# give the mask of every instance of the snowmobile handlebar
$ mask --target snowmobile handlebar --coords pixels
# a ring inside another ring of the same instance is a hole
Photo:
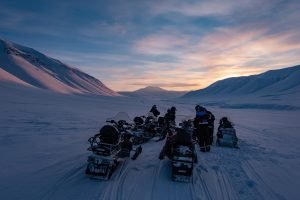
[[[117,123],[113,120],[106,120],[107,123],[115,123],[113,124]]]

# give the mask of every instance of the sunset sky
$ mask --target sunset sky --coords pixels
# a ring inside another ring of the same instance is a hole
[[[22,44],[33,48],[73,66],[103,81],[106,85],[115,90],[133,90],[150,85],[172,90],[193,90],[205,87],[217,80],[229,77],[254,74],[266,71],[300,64],[300,0],[198,0],[102,0],[72,0],[68,1],[56,0],[49,1],[39,0],[1,0],[0,5],[0,38]]]

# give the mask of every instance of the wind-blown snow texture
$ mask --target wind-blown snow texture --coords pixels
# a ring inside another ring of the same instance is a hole
[[[64,95],[52,93],[45,90],[37,90],[19,85],[3,84],[0,88],[0,150],[1,154],[0,165],[0,199],[66,199],[141,200],[169,199],[176,200],[234,199],[243,200],[261,199],[280,200],[285,199],[294,200],[299,199],[300,171],[299,172],[300,160],[299,110],[288,111],[266,110],[222,109],[215,107],[209,107],[216,116],[217,120],[227,114],[236,125],[237,133],[240,139],[240,149],[224,148],[213,146],[211,153],[201,153],[197,150],[199,162],[194,169],[193,179],[192,183],[171,182],[170,160],[159,161],[158,156],[164,142],[157,142],[151,141],[143,146],[143,151],[136,161],[130,161],[116,171],[112,179],[108,181],[98,181],[92,180],[85,176],[85,169],[89,153],[86,149],[88,145],[87,139],[98,131],[101,126],[105,123],[105,119],[113,116],[120,111],[128,112],[130,116],[145,114],[153,103],[157,104],[163,114],[173,102],[149,102],[144,99],[117,97],[105,97]],[[177,121],[194,115],[194,104],[177,104]]]
[[[118,94],[107,87],[100,81],[93,77],[79,70],[66,65],[58,60],[49,57],[33,49],[9,42],[0,40],[0,82],[10,82],[29,86],[43,89],[47,89],[56,92],[70,94],[84,94],[95,95],[116,96]]]
[[[293,93],[300,93],[300,64],[298,66],[276,70],[272,70],[261,74],[241,77],[230,78],[218,81],[207,87],[207,88],[190,92],[183,96],[185,98],[189,98],[213,96],[233,96],[250,95],[254,96],[267,95],[283,95]]]

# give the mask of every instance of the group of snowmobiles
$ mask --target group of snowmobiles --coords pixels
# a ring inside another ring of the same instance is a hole
[[[190,182],[193,172],[194,164],[198,162],[195,146],[198,142],[201,152],[209,152],[213,142],[214,122],[215,119],[213,114],[203,107],[198,105],[195,107],[196,115],[195,119],[183,120],[177,128],[175,121],[176,115],[176,107],[171,107],[163,117],[159,117],[160,113],[155,105],[153,105],[147,117],[143,116],[136,116],[132,123],[127,113],[119,113],[113,118],[106,120],[107,124],[102,127],[98,133],[89,139],[90,147],[87,149],[93,153],[88,158],[88,164],[86,170],[86,174],[92,178],[109,180],[119,164],[126,162],[130,157],[134,161],[142,152],[142,144],[150,140],[155,137],[158,137],[157,142],[166,139],[165,143],[159,155],[159,159],[164,159],[165,155],[172,161],[172,180],[177,181]],[[233,147],[238,147],[237,143],[238,141],[234,127],[227,117],[223,117],[220,121],[217,134],[216,146],[229,145]]]

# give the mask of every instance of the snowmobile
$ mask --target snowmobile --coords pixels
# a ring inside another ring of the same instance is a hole
[[[118,165],[126,160],[130,156],[130,152],[133,151],[135,152],[131,159],[135,160],[142,151],[141,145],[133,149],[132,136],[130,133],[125,132],[121,132],[117,127],[124,123],[119,121],[117,122],[113,120],[109,120],[108,122],[111,124],[105,125],[101,128],[99,133],[89,139],[90,144],[89,151],[92,151],[92,155],[88,156],[88,164],[86,170],[86,174],[92,178],[104,180],[108,180],[116,169]],[[122,129],[125,130],[124,126]]]
[[[179,124],[181,128],[176,130],[179,138],[180,133],[185,139],[181,138],[183,139],[178,138],[177,140],[180,140],[179,145],[175,145],[174,150],[173,148],[172,169],[172,180],[174,181],[178,181],[189,182],[192,176],[193,169],[194,163],[197,163],[197,156],[194,150],[195,149],[194,145],[196,142],[192,139],[193,129],[193,125],[192,120],[184,120]]]
[[[176,128],[176,134],[172,136],[168,136],[166,143],[161,152],[159,158],[163,159],[165,154],[171,160],[172,164],[172,180],[175,181],[186,182],[190,182],[193,174],[194,163],[197,163],[197,156],[195,151],[194,142],[193,142],[191,134],[182,128]]]
[[[181,124],[180,122],[179,125],[179,126],[190,134],[193,134],[194,129],[193,125],[193,121],[190,119],[186,119],[188,120],[182,120]]]
[[[145,136],[145,132],[144,128],[145,124],[145,120],[143,120],[147,117],[143,116],[136,116],[133,121],[134,121],[134,123],[131,129],[131,131],[133,135],[133,143],[136,144],[141,144],[147,141],[148,138]]]
[[[225,117],[224,117],[220,120],[220,124],[218,129],[217,136],[216,145],[219,146],[228,146],[236,148],[240,148],[238,146],[238,139],[236,133],[236,131],[232,123],[228,121],[229,120]],[[223,122],[224,118],[226,118],[225,121],[226,123]]]
[[[144,143],[148,141],[160,133],[161,129],[161,128],[159,125],[158,121],[155,120],[155,118],[142,116],[140,117],[138,116],[134,118],[134,124],[132,127],[131,131],[134,137],[133,141],[135,145],[136,144],[140,144]],[[146,118],[146,120],[143,119]]]
[[[236,148],[238,148],[238,139],[236,135],[236,130],[233,128],[226,128],[220,127],[217,134],[217,138],[216,145],[219,146],[230,146]]]
[[[193,150],[189,146],[183,145],[178,145],[174,147],[173,146],[172,169],[172,180],[174,181],[189,182],[191,178],[193,173],[193,169],[195,160],[195,156]]]

